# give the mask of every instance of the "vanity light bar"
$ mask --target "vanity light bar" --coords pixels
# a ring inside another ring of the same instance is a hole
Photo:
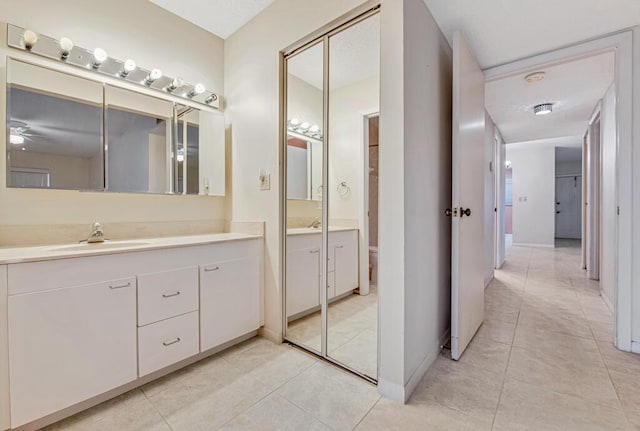
[[[307,122],[301,122],[298,118],[294,118],[289,120],[287,126],[288,130],[310,138],[319,139],[323,139],[323,133],[318,125],[311,125]]]
[[[220,96],[212,92],[206,90],[202,84],[188,84],[178,77],[174,78],[162,75],[160,69],[153,69],[149,70],[138,67],[132,59],[122,61],[109,57],[105,51],[98,47],[90,50],[75,45],[69,38],[63,37],[59,40],[8,23],[7,46],[14,48],[87,70],[122,80],[128,83],[151,89],[180,98],[215,108],[220,109]]]

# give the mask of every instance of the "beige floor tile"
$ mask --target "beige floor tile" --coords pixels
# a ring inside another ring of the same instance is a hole
[[[490,425],[493,420],[498,402],[503,379],[499,377],[483,375],[478,376],[461,367],[451,368],[444,357],[439,357],[426,376],[420,383],[411,397],[411,403],[417,405],[439,405],[444,408],[449,408],[470,416],[485,424]]]
[[[604,431],[629,430],[630,426],[623,412],[573,396],[561,394],[532,385],[507,378],[500,401],[494,425],[494,431],[519,431],[523,430],[540,431]]]
[[[598,340],[597,343],[604,361],[609,370],[615,371],[632,375],[636,375],[640,376],[640,355],[633,353],[620,351],[613,345],[613,341],[604,341]]]
[[[535,385],[548,390],[576,396],[614,408],[621,408],[617,395],[609,377],[607,370],[604,366],[585,365],[576,361],[560,359],[541,350],[531,350],[514,347],[511,352],[507,377]]]
[[[505,344],[482,338],[475,338],[469,345],[463,354],[459,361],[450,360],[450,351],[443,352],[441,356],[444,361],[438,360],[438,365],[451,370],[462,370],[471,374],[477,378],[491,380],[491,381],[504,376],[509,358],[510,346]]]
[[[355,430],[360,431],[478,431],[487,431],[491,429],[491,425],[452,409],[435,405],[415,404],[411,403],[404,405],[389,400],[381,399]]]
[[[272,389],[275,389],[298,374],[316,363],[317,360],[310,355],[284,344],[278,345],[269,342],[258,344],[237,354],[230,355],[225,357],[226,360],[241,371],[248,374]]]
[[[512,343],[516,326],[515,322],[511,323],[499,320],[494,320],[493,316],[490,318],[485,315],[485,319],[475,337],[485,338],[497,342],[509,345]]]
[[[527,330],[527,328],[519,327],[514,338],[514,346],[541,353],[550,357],[558,361],[562,361],[574,363],[587,367],[604,367],[604,363],[601,356],[599,348],[595,340],[581,337],[577,337],[558,333],[538,332],[534,330]]]
[[[310,413],[318,420],[336,430],[350,430],[354,428],[380,398],[375,387],[355,377],[323,363],[318,363],[297,376],[278,390],[278,394]]]
[[[139,431],[171,431],[171,429],[140,390],[136,389],[86,411],[44,429],[48,431],[107,431],[116,430]]]
[[[559,309],[555,307],[533,307],[523,306],[520,312],[518,323],[519,327],[528,327],[549,332],[585,337],[586,338],[593,338],[593,336],[587,320],[583,317],[567,313],[561,313]]]
[[[320,422],[312,416],[277,394],[272,394],[259,402],[255,405],[223,426],[218,430],[229,431],[296,431],[300,430],[319,431],[330,431],[330,428]]]
[[[623,408],[627,411],[636,415],[640,415],[640,375],[636,374],[632,374],[622,373],[614,370],[610,370],[610,375],[621,401]]]

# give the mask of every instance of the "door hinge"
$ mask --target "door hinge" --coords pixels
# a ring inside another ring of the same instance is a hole
[[[620,208],[621,207],[617,206],[617,215],[620,215]]]

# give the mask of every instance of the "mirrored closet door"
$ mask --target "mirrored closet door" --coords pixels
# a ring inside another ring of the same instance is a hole
[[[286,197],[285,338],[290,342],[317,354],[372,381],[377,381],[378,311],[376,282],[377,273],[377,119],[379,111],[380,19],[377,10],[371,10],[302,47],[285,57],[286,79],[286,130],[285,155]]]

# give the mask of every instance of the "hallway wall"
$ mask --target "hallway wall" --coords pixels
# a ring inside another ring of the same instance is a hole
[[[496,226],[496,186],[495,139],[496,127],[489,113],[485,111],[485,138],[484,189],[484,210],[483,208],[484,220],[485,280],[485,286],[487,286],[494,276],[495,260]]]
[[[602,170],[601,177],[602,182],[601,187],[602,192],[601,203],[602,208],[601,219],[600,268],[600,284],[603,298],[610,308],[614,309],[615,293],[616,261],[617,252],[616,247],[616,217],[616,155],[617,139],[616,122],[615,89],[613,85],[602,99],[601,124],[602,144],[601,149]]]
[[[555,148],[552,144],[534,142],[507,144],[507,160],[511,161],[513,172],[513,245],[531,245],[547,247],[554,247],[555,243]]]

